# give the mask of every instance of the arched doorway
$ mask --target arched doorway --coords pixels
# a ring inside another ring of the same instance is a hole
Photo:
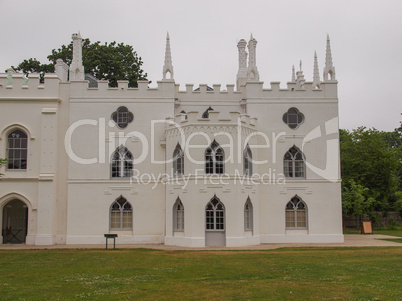
[[[15,199],[10,201],[4,206],[3,211],[3,221],[2,225],[3,243],[10,243],[14,244],[19,243],[25,243],[27,234],[28,214],[28,208],[26,204],[18,199]]]
[[[222,202],[215,196],[211,200],[206,207],[206,213],[205,243],[206,246],[226,246],[225,218],[225,208]]]

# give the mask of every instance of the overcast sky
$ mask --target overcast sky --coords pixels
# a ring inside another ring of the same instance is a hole
[[[359,126],[374,127],[380,130],[390,131],[397,127],[402,118],[402,94],[400,90],[402,83],[402,0],[363,0],[335,1],[313,0],[309,1],[293,0],[242,0],[147,0],[108,1],[98,0],[18,0],[0,0],[2,36],[0,50],[0,72],[33,56],[45,64],[51,50],[71,42],[71,34],[80,30],[82,37],[95,41],[107,42],[116,41],[132,45],[144,62],[143,67],[154,86],[162,77],[166,32],[170,33],[175,80],[184,91],[185,83],[228,84],[235,84],[238,66],[237,43],[242,38],[249,40],[251,32],[257,41],[257,66],[265,88],[270,88],[270,81],[281,81],[281,88],[286,88],[286,82],[290,81],[292,65],[297,69],[301,59],[306,80],[312,81],[314,51],[317,51],[321,80],[325,57],[326,35],[330,35],[333,61],[339,86],[340,128],[353,129]]]

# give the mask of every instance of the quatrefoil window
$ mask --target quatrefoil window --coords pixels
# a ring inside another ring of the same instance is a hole
[[[283,116],[283,121],[292,129],[296,129],[304,120],[304,115],[296,108],[290,108]]]
[[[134,116],[126,107],[122,106],[123,107],[119,107],[115,112],[114,111],[111,117],[116,124],[117,124],[119,128],[126,128],[128,124],[132,122],[134,118]]]

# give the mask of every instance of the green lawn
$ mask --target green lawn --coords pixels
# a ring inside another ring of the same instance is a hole
[[[402,229],[398,229],[400,230],[379,230],[374,232],[377,234],[390,235],[392,236],[401,237],[401,238],[394,238],[380,239],[383,240],[395,242],[402,243],[402,234]]]
[[[0,300],[209,300],[402,300],[402,247],[393,248],[296,248],[260,251],[172,251],[137,249],[103,250],[62,250],[0,251]]]
[[[402,230],[378,230],[373,232],[376,234],[380,234],[393,236],[402,237]]]
[[[373,231],[374,234],[378,234],[387,235],[393,236],[402,237],[402,227],[397,227],[397,229],[395,230],[377,229],[374,228]],[[343,233],[346,234],[360,234],[360,231],[358,230],[344,230]]]
[[[395,239],[391,238],[389,239],[381,239],[379,240],[389,241],[393,242],[402,243],[402,238],[393,238]]]

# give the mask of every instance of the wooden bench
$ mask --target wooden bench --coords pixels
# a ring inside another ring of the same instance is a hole
[[[106,239],[106,249],[108,249],[108,239],[113,239],[113,249],[115,249],[115,240],[117,236],[118,238],[118,235],[116,234],[104,234],[104,235]]]

